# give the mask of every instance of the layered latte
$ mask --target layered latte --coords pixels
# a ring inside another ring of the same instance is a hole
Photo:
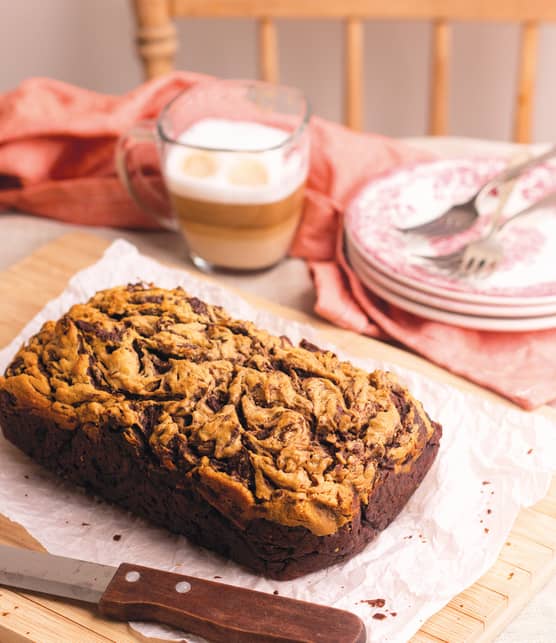
[[[178,138],[178,143],[169,148],[164,161],[164,174],[174,211],[179,221],[193,256],[211,265],[233,269],[250,270],[268,267],[280,260],[287,252],[300,218],[308,161],[306,149],[289,145],[290,131],[253,122],[206,118],[197,122]]]

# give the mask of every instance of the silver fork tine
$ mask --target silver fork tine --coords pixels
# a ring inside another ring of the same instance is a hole
[[[460,262],[463,255],[463,248],[448,254],[440,255],[419,255],[420,258],[431,262],[438,265],[445,264],[449,264],[455,262]]]
[[[476,264],[472,274],[479,276],[483,276],[486,269],[492,262],[492,258],[486,258],[484,257],[477,261],[476,260]]]
[[[535,157],[526,156],[527,160],[521,161],[522,157],[509,163],[507,167],[480,187],[474,195],[464,203],[452,205],[448,210],[429,222],[409,227],[397,227],[401,232],[420,234],[427,236],[440,236],[454,234],[470,228],[479,216],[476,206],[477,198],[482,191],[487,192],[495,186],[499,186],[516,179],[529,168],[556,156],[556,145],[552,145],[545,153]]]
[[[507,223],[502,220],[503,211],[518,178],[512,178],[500,186],[500,193],[497,205],[488,232],[478,239],[468,243],[457,251],[449,254],[423,257],[441,268],[447,269],[463,277],[467,277],[475,274],[483,276],[494,269],[499,263],[503,255],[503,251],[499,241],[495,237],[496,233]],[[520,161],[522,154],[510,161],[510,168]],[[520,215],[516,214],[512,219]],[[529,209],[528,207],[523,213]]]
[[[478,213],[475,206],[475,201],[476,195],[464,203],[456,204],[439,216],[432,220],[418,225],[397,229],[405,233],[409,233],[422,234],[428,236],[445,236],[462,231],[470,227],[478,217]]]
[[[491,274],[498,262],[492,260],[492,257],[491,259],[483,261],[475,273],[476,277],[484,278]]]
[[[475,262],[475,257],[466,258],[464,253],[463,257],[459,266],[458,273],[463,276],[467,276],[473,271]]]

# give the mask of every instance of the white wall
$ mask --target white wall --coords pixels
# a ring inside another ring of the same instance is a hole
[[[0,0],[0,92],[13,87],[25,78],[36,75],[50,76],[104,92],[119,93],[130,89],[142,79],[132,44],[134,25],[127,0]],[[450,134],[507,140],[510,135],[517,62],[518,27],[507,24],[457,24],[455,28],[450,103]],[[366,128],[395,136],[425,134],[428,84],[430,26],[424,23],[370,22],[365,25]],[[340,23],[327,21],[290,22],[285,20],[278,23],[281,58],[281,81],[302,87],[310,98],[315,112],[332,119],[341,119],[342,101],[342,27]],[[249,20],[187,20],[177,22],[181,46],[177,61],[178,67],[230,77],[252,77],[256,75],[256,31],[254,22]],[[542,26],[533,138],[538,141],[556,140],[556,24]]]

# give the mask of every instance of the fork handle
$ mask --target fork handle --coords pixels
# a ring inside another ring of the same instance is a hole
[[[556,156],[556,145],[553,145],[546,151],[540,155],[536,156],[516,165],[512,164],[507,167],[485,184],[480,193],[486,193],[499,184],[509,181],[518,177],[524,172],[530,168],[535,166]]]
[[[524,209],[503,220],[498,223],[497,229],[500,230],[507,225],[516,219],[522,216],[530,213],[539,207],[552,202],[556,202],[556,190],[528,206]]]

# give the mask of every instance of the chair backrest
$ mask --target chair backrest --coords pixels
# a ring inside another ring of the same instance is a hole
[[[171,71],[177,43],[172,17],[205,17],[226,18],[249,17],[257,19],[259,26],[259,67],[261,79],[272,82],[278,82],[278,42],[274,19],[279,18],[303,19],[310,18],[343,20],[345,25],[345,122],[350,128],[361,129],[363,120],[363,21],[375,19],[410,20],[425,20],[433,22],[432,41],[432,60],[429,114],[429,134],[440,135],[447,133],[447,112],[451,42],[451,21],[486,21],[515,22],[521,25],[520,51],[514,122],[514,141],[530,142],[538,39],[538,26],[541,21],[556,21],[556,0],[255,0],[132,0],[138,24],[137,44],[147,79]]]

